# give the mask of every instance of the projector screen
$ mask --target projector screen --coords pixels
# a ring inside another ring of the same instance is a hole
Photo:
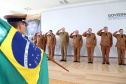
[[[42,15],[41,20],[42,18],[41,25],[41,29],[44,35],[48,30],[53,30],[53,33],[56,34],[56,33],[60,28],[65,27],[66,30],[69,34],[76,30],[78,30],[81,35],[89,28],[92,28],[93,31],[92,32],[96,34],[97,40],[97,45],[95,49],[94,56],[102,56],[101,51],[100,40],[101,42],[101,37],[97,35],[97,32],[105,26],[107,26],[109,31],[109,32],[113,33],[118,30],[120,29],[124,29],[124,33],[126,34],[126,2],[112,2],[114,3],[100,4],[91,5],[81,6],[71,7],[55,9],[42,12]],[[118,57],[117,53],[117,49],[115,46],[117,40],[114,36],[113,38],[113,45],[110,51],[110,57]],[[81,48],[80,55],[83,56],[87,56],[87,52],[85,44],[86,44],[86,39],[87,38],[83,37],[83,47]],[[69,44],[67,52],[68,52],[68,55],[72,56],[74,55],[72,45],[72,41],[73,41],[70,37],[69,40]],[[55,55],[61,55],[60,47],[58,44],[59,36],[56,35],[56,41],[57,39],[55,50]],[[48,55],[48,50],[46,47],[46,52]]]

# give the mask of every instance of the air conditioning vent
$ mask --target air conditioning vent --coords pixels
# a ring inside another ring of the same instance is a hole
[[[62,4],[67,4],[70,3],[66,0],[60,0],[59,3]]]
[[[23,8],[28,11],[33,10],[29,7],[25,7],[27,8]]]

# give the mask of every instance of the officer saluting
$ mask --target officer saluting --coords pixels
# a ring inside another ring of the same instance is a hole
[[[55,36],[52,32],[52,30],[50,30],[45,34],[46,40],[47,38],[47,43],[49,55],[49,57],[53,59],[54,55],[54,49],[56,44],[56,40]]]
[[[82,34],[82,36],[86,37],[86,44],[88,57],[88,63],[93,63],[94,49],[95,48],[97,43],[97,39],[94,33],[92,33],[92,29],[90,27],[87,31]],[[88,33],[87,34],[87,32],[88,32]]]
[[[32,40],[34,45],[37,45],[37,36],[38,32],[36,33],[35,34],[31,39]]]
[[[74,32],[70,34],[70,38],[73,38],[73,45],[72,43],[74,54],[74,61],[72,62],[80,62],[80,50],[83,44],[83,40],[81,35],[79,35],[79,31],[77,30],[75,31]],[[76,33],[75,34],[75,35],[72,34]]]
[[[44,51],[46,51],[46,47],[47,41],[45,34],[44,36],[45,41],[44,44],[45,42],[44,47]]]
[[[105,64],[106,61],[106,64],[110,64],[109,60],[109,56],[110,48],[111,48],[113,44],[113,40],[112,33],[108,32],[108,27],[104,27],[104,28],[98,31],[97,34],[97,35],[101,36],[101,42],[100,42],[102,54],[103,59],[102,64]],[[104,32],[101,31],[105,30],[104,31]],[[106,58],[105,56],[106,54]]]
[[[64,27],[62,28],[61,29],[57,31],[56,35],[60,36],[59,40],[59,44],[61,49],[62,59],[59,61],[65,61],[66,63],[67,51],[67,47],[69,43],[69,37],[68,32],[65,32],[65,28]],[[59,31],[63,30],[62,31],[62,32]]]
[[[123,29],[121,29],[113,33],[113,35],[116,39],[117,37],[117,42],[115,46],[116,48],[117,46],[118,57],[118,61],[119,65],[126,65],[124,64],[125,58],[125,54],[126,42],[126,38],[124,34],[123,33]],[[121,34],[115,34],[119,32]]]
[[[37,46],[42,49],[44,50],[45,39],[43,34],[42,36],[42,31],[40,31],[37,35]]]

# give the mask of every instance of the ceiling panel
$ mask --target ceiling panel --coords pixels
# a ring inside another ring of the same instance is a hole
[[[66,6],[78,4],[83,3],[88,3],[99,2],[103,1],[107,2],[112,1],[122,1],[120,0],[4,0],[4,1],[9,2],[6,4],[8,5],[10,10],[15,12],[16,13],[25,13],[38,10],[47,9],[58,7]],[[63,4],[59,3],[62,2],[63,2]],[[68,2],[66,5],[65,2]],[[3,1],[3,0],[2,0],[2,3]]]

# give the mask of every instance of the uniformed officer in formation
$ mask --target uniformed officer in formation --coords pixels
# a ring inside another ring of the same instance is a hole
[[[36,33],[35,34],[31,39],[32,40],[34,45],[37,45],[37,36],[38,32]]]
[[[59,44],[61,49],[62,59],[59,61],[65,61],[66,63],[67,55],[67,47],[69,43],[69,37],[68,32],[65,32],[65,28],[64,27],[62,28],[61,29],[57,31],[56,35],[60,36],[59,39]],[[61,32],[60,33],[60,31],[61,31]]]
[[[53,35],[52,30],[50,30],[45,34],[46,40],[47,38],[47,43],[49,55],[49,57],[53,59],[54,55],[54,51],[56,43],[56,38],[54,34]]]
[[[45,39],[43,34],[42,36],[42,31],[40,31],[37,35],[37,44],[36,45],[40,48],[44,50]]]
[[[73,40],[72,47],[73,47],[74,55],[74,61],[72,62],[79,62],[80,64],[80,51],[83,44],[83,40],[81,35],[79,35],[79,31],[77,30],[75,31],[74,32],[70,34],[70,38],[74,39]],[[75,35],[72,34],[76,33],[75,34]]]
[[[96,46],[97,42],[97,39],[95,33],[92,33],[92,29],[90,28],[81,35],[85,37],[86,37],[86,44],[88,57],[88,63],[93,63],[94,50]]]
[[[113,44],[113,40],[112,33],[108,32],[108,27],[104,27],[104,28],[98,31],[97,34],[97,35],[101,36],[101,42],[100,42],[102,54],[103,59],[102,63],[105,64],[106,61],[106,64],[110,64],[109,59],[110,48],[111,48]],[[105,30],[104,31],[104,32],[101,31]]]
[[[123,29],[121,29],[113,33],[113,35],[116,39],[117,37],[117,42],[115,46],[116,48],[117,46],[118,57],[118,61],[119,65],[125,65],[124,61],[125,63],[125,56],[126,42],[126,37],[123,33]],[[119,32],[121,34],[116,34]]]
[[[45,40],[44,45],[44,51],[46,51],[46,47],[47,41],[46,35],[44,35]]]
[[[25,20],[27,16],[27,14],[15,14],[11,15],[6,15],[5,14],[4,19],[8,20],[6,21],[15,28],[23,35],[28,39],[28,37],[27,37],[25,32],[26,30],[27,22],[26,24]]]

